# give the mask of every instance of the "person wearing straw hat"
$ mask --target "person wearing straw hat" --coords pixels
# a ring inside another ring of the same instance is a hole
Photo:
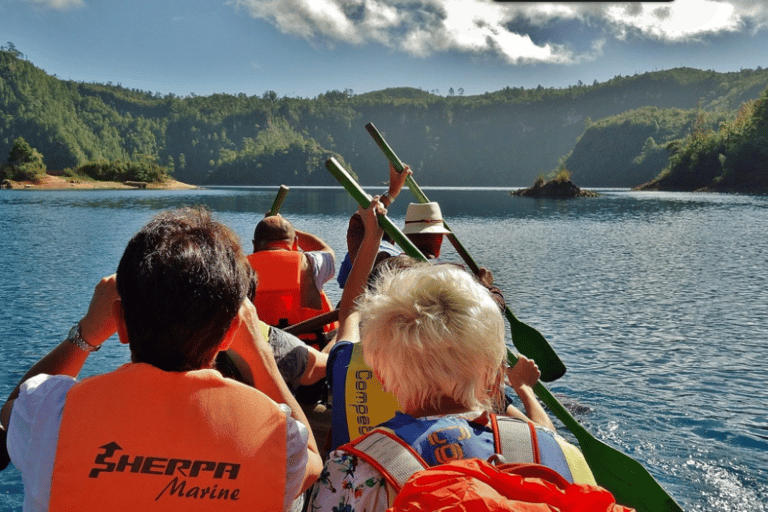
[[[439,203],[434,202],[426,203],[410,203],[407,209],[403,232],[431,263],[437,263],[440,255],[443,237],[451,232],[445,227]],[[355,212],[350,219],[346,236],[347,240],[348,253],[341,270],[340,274],[344,273],[345,282],[365,235],[365,227],[359,212]],[[387,192],[381,196],[380,201],[385,208],[389,207],[396,199],[405,184],[407,177],[413,173],[407,165],[401,174],[389,163],[389,186]],[[481,267],[478,279],[492,294],[502,311],[506,308],[504,296],[498,287],[494,286],[492,273],[487,269]],[[397,248],[390,245],[391,249],[387,249],[381,244],[374,264],[379,263],[388,258],[399,254]],[[340,287],[344,289],[344,282],[339,280]]]
[[[445,228],[441,211],[438,203],[434,202],[426,203],[411,203],[408,205],[403,232],[424,255],[430,260],[439,258],[443,237],[451,232]]]
[[[426,203],[409,203],[407,210],[403,232],[418,249],[433,263],[438,263],[443,237],[451,232],[446,229],[439,204],[434,202]],[[481,267],[477,278],[491,293],[494,299],[503,311],[506,306],[505,300],[499,288],[493,285],[493,276],[489,270]],[[459,264],[453,264],[461,268],[465,267]]]
[[[443,236],[449,232],[444,226],[442,215],[438,203],[432,202],[424,204],[410,203],[407,210],[405,224],[403,232],[429,260],[435,260],[439,257]],[[365,234],[365,228],[359,212],[355,212],[350,219],[347,232],[347,242],[348,252],[339,271],[339,286],[343,288]],[[390,206],[398,196],[407,178],[412,172],[408,166],[400,174],[390,162],[389,168],[390,182],[386,193],[382,195],[380,201],[384,207]],[[389,257],[396,256],[402,252],[389,239],[381,242],[376,264]]]

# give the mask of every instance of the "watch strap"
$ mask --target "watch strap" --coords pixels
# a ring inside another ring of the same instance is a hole
[[[98,351],[101,347],[101,345],[96,346],[90,345],[81,335],[79,322],[71,329],[69,334],[67,340],[76,346],[80,349],[86,352],[94,352]]]

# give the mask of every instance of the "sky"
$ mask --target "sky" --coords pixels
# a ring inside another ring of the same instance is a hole
[[[725,72],[768,66],[768,0],[676,0],[664,2],[528,2],[477,0],[0,0],[0,47],[11,44],[36,66],[64,80],[119,84],[128,88],[182,96],[220,93],[258,95],[274,90],[279,96],[312,98],[331,90],[350,90],[356,94],[396,87],[414,87],[444,95],[454,94],[475,95],[511,87],[553,87],[557,88],[683,66]]]

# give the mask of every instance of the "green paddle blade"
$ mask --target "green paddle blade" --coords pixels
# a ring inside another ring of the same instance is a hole
[[[541,373],[540,379],[545,382],[551,382],[560,378],[565,374],[566,368],[551,346],[540,332],[517,319],[507,306],[505,314],[510,324],[512,341],[516,349],[522,354],[534,360],[539,368]]]
[[[647,470],[637,461],[619,451],[614,449],[591,436],[589,442],[583,437],[578,442],[587,462],[598,458],[603,462],[598,465],[591,465],[597,483],[603,487],[610,490],[618,503],[630,506],[638,512],[683,512],[683,509],[666,492]]]

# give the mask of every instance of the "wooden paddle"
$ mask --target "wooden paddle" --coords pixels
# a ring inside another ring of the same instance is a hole
[[[573,434],[578,440],[581,450],[595,477],[598,484],[612,492],[619,503],[635,508],[639,512],[682,512],[681,508],[666,492],[642,465],[627,455],[596,439],[577,422],[540,381],[534,387],[535,393],[553,413]],[[371,198],[335,159],[331,158],[326,163],[326,167],[358,203],[364,209],[369,206]],[[379,223],[383,228],[409,256],[424,261],[428,260],[410,241],[385,215],[379,215]],[[507,348],[508,361],[510,365],[514,365],[518,358]]]
[[[567,368],[544,337],[535,329],[517,319],[509,307],[505,307],[505,314],[510,324],[513,343],[519,352],[534,360],[540,368],[542,381],[551,382],[563,376]],[[366,128],[389,161],[398,172],[403,172],[405,166],[386,142],[373,124],[368,122]],[[452,231],[444,220],[444,227],[451,233],[446,236],[466,264],[475,275],[479,275],[480,268]],[[412,177],[408,176],[406,180],[407,185],[419,203],[426,203],[430,201]]]
[[[241,373],[230,352],[233,349],[229,349],[221,352],[216,356],[222,359],[218,363],[224,366],[234,379],[247,384],[247,381]],[[266,216],[270,216],[277,215],[289,190],[289,187],[285,185],[281,185],[270,209]]]
[[[313,332],[327,324],[337,321],[339,317],[339,309],[334,309],[334,310],[324,313],[318,315],[298,323],[282,328],[283,331],[297,336],[299,335]]]
[[[589,465],[598,484],[611,491],[618,503],[634,508],[639,512],[682,512],[682,508],[674,500],[642,465],[634,459],[597,439],[578,423],[540,381],[534,387],[535,394],[569,430],[577,439],[582,452]],[[516,363],[517,357],[508,351],[508,364],[512,366]]]
[[[287,194],[289,190],[289,187],[285,185],[281,185],[276,196],[267,216],[277,215]]]

